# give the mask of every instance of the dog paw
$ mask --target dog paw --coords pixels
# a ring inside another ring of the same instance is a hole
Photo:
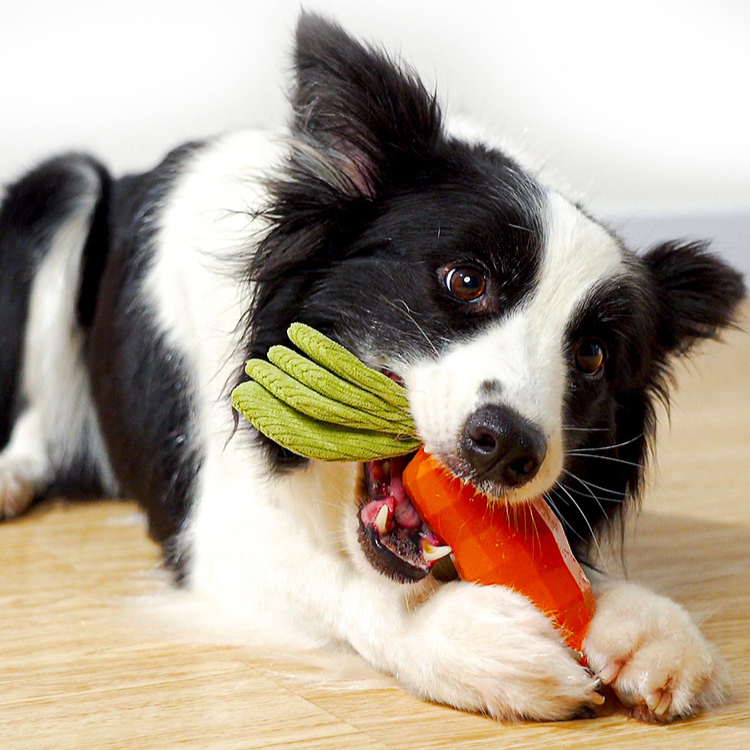
[[[592,704],[600,705],[604,699],[596,690],[599,682],[577,662],[573,652],[565,646],[551,622],[524,597],[504,587],[474,585],[462,582],[445,585],[433,598],[414,613],[414,627],[407,661],[396,674],[412,691],[425,698],[463,709],[490,714],[495,718],[553,720],[584,716]]]
[[[687,716],[724,701],[728,695],[728,682],[723,662],[706,641],[687,612],[675,602],[633,584],[620,583],[607,586],[598,596],[596,612],[583,646],[588,663],[603,683],[610,685],[623,705],[631,708],[634,715],[641,720],[663,722]]]
[[[0,519],[16,517],[24,512],[34,500],[34,489],[32,485],[9,467],[4,466],[0,464]]]

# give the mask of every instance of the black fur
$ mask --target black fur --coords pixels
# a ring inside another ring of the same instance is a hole
[[[193,435],[194,409],[190,375],[183,360],[158,333],[142,286],[150,261],[154,218],[182,165],[201,145],[189,144],[169,155],[159,167],[142,176],[124,178],[113,185],[109,219],[111,244],[108,261],[101,277],[100,297],[107,303],[98,306],[93,322],[87,354],[94,398],[110,459],[123,494],[137,499],[147,512],[151,536],[163,544],[166,563],[180,581],[185,569],[186,560],[178,557],[173,538],[181,528],[192,500],[193,482],[201,464],[201,451]]]
[[[333,337],[371,363],[392,369],[470,336],[516,307],[535,288],[544,248],[544,190],[504,154],[455,140],[443,132],[440,108],[411,71],[396,66],[381,52],[358,44],[341,29],[314,16],[303,16],[297,32],[293,138],[286,166],[270,185],[266,217],[271,227],[249,263],[248,277],[257,285],[244,339],[247,357],[264,357],[269,347],[282,342],[292,321],[303,321]],[[84,251],[77,310],[78,321],[86,333],[86,358],[101,428],[121,492],[138,499],[148,513],[151,535],[164,545],[166,561],[179,578],[186,568],[173,543],[189,510],[203,453],[194,432],[195,407],[188,365],[159,333],[143,285],[152,255],[155,220],[180,171],[202,144],[190,144],[173,153],[152,172],[111,182],[101,166],[85,157],[66,157],[46,163],[9,188],[0,216],[0,447],[7,441],[15,407],[31,279],[48,248],[54,232],[81,194],[81,165],[98,176],[100,192]],[[599,288],[585,302],[568,330],[569,390],[565,405],[567,471],[553,497],[577,554],[584,558],[595,530],[619,517],[626,498],[637,497],[654,427],[654,404],[667,398],[670,359],[729,324],[745,290],[740,276],[697,244],[666,243],[640,258],[622,249],[630,273]],[[448,294],[444,281],[445,268],[466,264],[481,268],[488,282],[482,304],[470,305]],[[589,336],[601,340],[609,354],[604,370],[593,377],[577,371],[574,362],[576,344]],[[273,470],[289,469],[304,461],[262,437]],[[77,482],[85,481],[85,461]]]
[[[644,255],[644,262],[651,276],[658,303],[657,344],[659,352],[673,354],[686,354],[696,341],[716,337],[719,330],[731,320],[736,307],[745,296],[745,287],[741,276],[708,252],[707,243],[695,242],[668,242],[657,246]]]
[[[459,142],[444,135],[438,105],[412,72],[398,68],[383,54],[356,42],[340,28],[314,16],[303,16],[298,28],[292,150],[283,176],[270,185],[272,201],[266,213],[274,225],[252,261],[251,276],[258,286],[249,326],[248,357],[264,357],[269,347],[285,340],[286,327],[295,320],[310,324],[373,362],[397,355],[414,356],[478,330],[490,316],[511,308],[532,288],[539,266],[539,240],[543,232],[536,207],[541,204],[541,190],[511,160],[496,152]],[[464,260],[482,266],[490,278],[492,306],[470,312],[448,294],[439,276],[441,268]],[[275,469],[289,468],[304,461],[262,437]]]
[[[192,483],[200,464],[200,452],[191,435],[193,419],[189,374],[180,358],[158,335],[141,285],[151,256],[152,222],[182,164],[201,146],[190,143],[172,153],[158,168],[143,176],[124,178],[112,184],[106,170],[90,157],[75,155],[60,157],[44,163],[8,189],[0,215],[0,447],[6,444],[20,403],[18,383],[31,284],[35,272],[43,260],[60,225],[75,211],[83,194],[90,194],[93,174],[98,184],[98,195],[83,252],[76,310],[77,322],[84,332],[87,361],[91,377],[92,391],[109,457],[122,493],[138,500],[148,513],[151,536],[164,545],[166,562],[180,577],[185,561],[176,559],[172,543],[190,506]],[[96,463],[82,452],[69,458],[69,465],[55,467],[55,475],[45,494],[83,495],[106,493]]]
[[[249,325],[247,356],[264,357],[269,346],[284,341],[287,325],[297,319],[324,331],[374,364],[389,363],[441,349],[509,311],[534,287],[544,240],[542,190],[503,154],[453,140],[443,133],[438,105],[412,73],[398,68],[380,52],[358,44],[336,26],[313,16],[303,16],[298,29],[293,131],[296,139],[283,177],[272,184],[268,215],[273,227],[253,260],[251,274],[258,287]],[[552,496],[578,556],[585,557],[594,531],[619,519],[627,499],[637,498],[655,425],[655,402],[667,398],[670,357],[687,352],[696,340],[712,337],[729,322],[745,292],[740,276],[699,245],[666,244],[639,258],[622,248],[633,273],[598,290],[584,305],[569,331],[570,387],[565,409],[567,472]],[[441,267],[463,262],[481,267],[489,277],[488,305],[472,309],[448,295],[439,277]],[[573,366],[575,343],[591,335],[604,341],[609,357],[603,375],[591,380]],[[261,437],[276,471],[304,461]]]
[[[18,377],[20,370],[25,328],[32,280],[36,270],[43,260],[59,227],[76,208],[81,196],[89,187],[88,177],[92,171],[98,176],[102,195],[106,194],[108,179],[106,172],[99,163],[87,156],[72,154],[49,160],[28,173],[18,181],[7,188],[0,212],[0,449],[7,443],[14,419],[19,410]],[[89,302],[86,294],[81,295],[81,304],[86,306]],[[94,212],[101,216],[102,198]]]
[[[85,331],[92,325],[96,309],[96,304],[100,282],[107,261],[110,244],[110,225],[109,221],[111,178],[102,165],[95,165],[99,177],[101,188],[100,197],[93,212],[88,236],[83,251],[81,263],[81,278],[77,303],[77,315],[79,324]]]
[[[641,257],[631,257],[634,274],[598,288],[583,304],[568,333],[568,352],[571,364],[564,424],[569,428],[564,435],[568,455],[565,474],[552,498],[563,517],[576,553],[583,559],[592,540],[592,531],[605,525],[614,528],[628,500],[637,500],[642,488],[643,472],[655,434],[657,403],[668,405],[668,388],[671,377],[670,362],[674,356],[687,354],[698,341],[716,337],[722,328],[730,325],[746,291],[741,275],[707,251],[705,243],[668,243],[658,246]],[[572,360],[576,343],[591,336],[603,342],[609,355],[602,376],[592,378],[577,372]]]

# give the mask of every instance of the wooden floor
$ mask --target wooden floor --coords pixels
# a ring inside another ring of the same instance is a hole
[[[308,667],[280,664],[245,647],[190,644],[164,633],[157,635],[135,622],[128,598],[157,586],[149,572],[158,563],[158,551],[146,538],[131,503],[68,504],[56,501],[37,508],[27,517],[0,527],[0,749],[25,748],[294,748],[537,748],[701,748],[750,748],[750,349],[750,336],[736,332],[727,336],[728,346],[706,345],[697,361],[679,373],[680,388],[673,405],[671,429],[661,431],[659,468],[627,552],[629,576],[676,598],[702,619],[702,627],[730,663],[736,689],[733,702],[702,717],[669,726],[645,726],[618,714],[592,720],[557,724],[500,725],[488,719],[421,702],[383,678],[375,686],[355,689],[343,682],[324,685],[297,677]]]

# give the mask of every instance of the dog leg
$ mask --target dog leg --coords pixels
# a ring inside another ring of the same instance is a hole
[[[413,692],[425,698],[468,710],[487,713],[498,719],[527,719],[554,720],[571,718],[581,714],[589,704],[601,704],[604,700],[596,691],[599,682],[577,663],[573,652],[564,645],[558,632],[549,620],[524,597],[504,587],[474,585],[457,581],[441,588],[432,599],[410,615],[404,654],[399,664],[394,665],[394,673]]]
[[[12,431],[10,441],[0,454],[0,518],[11,518],[22,514],[30,505],[36,496],[42,493],[50,480],[51,468],[43,438],[41,414],[36,410],[28,409],[21,414]]]
[[[403,591],[357,578],[337,587],[340,598],[328,617],[339,639],[348,643],[376,668],[394,675],[406,688],[419,697],[465,710],[485,713],[502,720],[534,719],[539,720],[561,720],[583,715],[590,704],[601,704],[605,699],[595,691],[600,682],[580,665],[548,618],[522,596],[507,588],[456,582],[442,586],[420,606],[410,607]]]
[[[590,666],[604,683],[610,684],[623,704],[632,708],[637,717],[645,721],[668,721],[693,714],[701,710],[724,701],[728,695],[728,680],[724,663],[700,632],[688,613],[676,603],[636,585],[621,581],[605,583],[598,592],[597,610],[584,643],[584,649]]]
[[[181,541],[189,545],[190,572],[186,583],[200,596],[217,603],[223,621],[230,622],[236,614],[269,633],[272,638],[290,628],[311,643],[346,644],[376,668],[394,676],[413,693],[425,699],[506,719],[566,719],[577,715],[589,704],[603,701],[595,691],[599,681],[581,666],[549,619],[521,595],[503,586],[477,586],[458,581],[431,588],[429,583],[402,585],[375,572],[363,559],[355,538],[358,520],[348,504],[358,474],[348,465],[314,465],[281,478],[269,479],[261,463],[254,469],[238,439],[219,455],[206,457],[200,484],[203,488]],[[343,535],[349,539],[349,554],[342,548]],[[346,531],[335,533],[343,521]]]

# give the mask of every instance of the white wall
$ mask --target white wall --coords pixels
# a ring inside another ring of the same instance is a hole
[[[404,55],[430,82],[437,83],[449,110],[470,113],[494,124],[543,157],[598,209],[610,214],[636,214],[641,210],[750,213],[750,96],[750,3],[746,0],[564,0],[451,0],[379,0],[372,2],[305,0],[305,8],[334,15],[349,29]],[[283,121],[291,34],[299,6],[298,0],[130,0],[116,3],[105,0],[5,0],[0,15],[0,182],[49,153],[72,148],[92,150],[118,172],[146,168],[180,141],[247,125],[272,125]]]

